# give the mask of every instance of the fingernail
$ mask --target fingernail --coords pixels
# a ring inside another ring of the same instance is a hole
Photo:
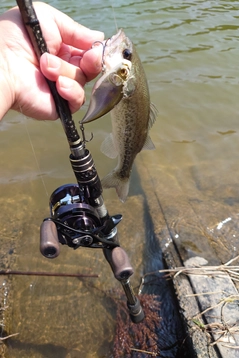
[[[47,60],[48,68],[51,68],[58,69],[61,65],[60,59],[58,57],[48,54],[47,55]]]

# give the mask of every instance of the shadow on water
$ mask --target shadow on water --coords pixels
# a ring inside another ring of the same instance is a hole
[[[55,355],[56,357],[61,358],[65,358],[67,354],[68,350],[63,346],[56,346],[53,344],[33,344],[25,342],[18,341],[16,337],[15,339],[10,341],[8,344],[9,348],[14,351],[15,350],[19,352],[20,351],[24,350],[33,355],[37,353],[44,357],[51,356]]]
[[[157,330],[159,351],[162,358],[191,358],[192,356],[187,345],[187,334],[184,328],[179,311],[178,302],[176,298],[174,289],[171,280],[167,280],[163,273],[156,272],[166,268],[162,251],[158,239],[155,234],[154,225],[150,215],[145,195],[140,184],[140,176],[135,167],[132,172],[132,183],[137,183],[137,185],[132,185],[131,187],[130,194],[144,196],[144,204],[143,208],[144,212],[145,238],[144,242],[143,263],[143,268],[144,274],[148,274],[145,278],[142,293],[152,294],[157,295],[160,302],[160,307],[159,314],[161,318],[161,323]]]

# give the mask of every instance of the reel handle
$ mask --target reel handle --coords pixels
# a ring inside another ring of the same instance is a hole
[[[55,223],[51,220],[46,220],[41,224],[40,231],[40,251],[44,257],[49,258],[53,258],[57,257],[60,253],[60,248],[57,229]]]

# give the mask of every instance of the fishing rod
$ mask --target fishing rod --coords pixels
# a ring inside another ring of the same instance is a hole
[[[80,247],[97,248],[101,248],[107,261],[108,261],[116,279],[120,282],[124,290],[126,296],[129,313],[132,322],[137,323],[141,322],[144,318],[144,314],[139,299],[135,295],[130,282],[130,278],[134,272],[129,260],[127,253],[120,247],[117,230],[117,225],[121,222],[122,218],[121,214],[110,216],[106,208],[102,195],[103,190],[101,184],[93,159],[89,151],[85,146],[86,142],[84,134],[84,128],[81,126],[82,137],[82,141],[79,135],[72,117],[67,101],[60,96],[57,91],[55,82],[46,79],[55,102],[56,108],[68,141],[71,153],[69,159],[78,184],[66,184],[56,189],[52,194],[49,201],[50,209],[50,217],[44,219],[40,229],[40,250],[43,256],[47,258],[54,258],[58,256],[60,252],[60,244],[67,245],[75,249]],[[32,43],[33,47],[38,58],[45,52],[49,52],[34,8],[31,0],[16,0],[24,23]]]

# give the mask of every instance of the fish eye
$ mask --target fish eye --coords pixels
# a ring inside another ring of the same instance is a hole
[[[123,58],[130,61],[132,56],[132,54],[130,50],[128,49],[124,49],[122,55],[123,53]]]
[[[120,72],[121,76],[126,78],[128,73],[126,69],[124,67],[123,70],[122,68]]]

